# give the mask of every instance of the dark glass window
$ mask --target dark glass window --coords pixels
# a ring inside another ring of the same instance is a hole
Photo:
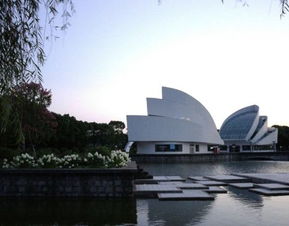
[[[182,145],[180,144],[156,144],[155,147],[155,151],[158,152],[181,152],[182,150]]]
[[[196,144],[196,152],[199,152],[199,145]]]
[[[235,144],[232,145],[231,144],[229,148],[230,152],[240,152],[240,146],[238,145],[233,145]]]
[[[249,145],[243,145],[242,148],[242,150],[246,151],[250,151],[251,150],[251,146]]]
[[[271,145],[254,145],[253,148],[255,150],[272,150],[275,148]]]
[[[227,151],[227,145],[223,145],[219,146],[220,150],[223,151]]]

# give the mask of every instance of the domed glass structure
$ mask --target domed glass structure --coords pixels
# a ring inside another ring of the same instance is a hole
[[[259,108],[257,105],[253,105],[241,109],[237,111],[228,117],[221,126],[220,133],[221,138],[224,140],[226,146],[222,148],[224,150],[236,152],[243,151],[274,151],[277,140],[277,136],[278,130],[275,128],[268,128],[267,121],[267,116],[259,116]]]

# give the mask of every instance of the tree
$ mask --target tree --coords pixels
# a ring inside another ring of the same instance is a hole
[[[111,126],[116,133],[122,133],[123,129],[125,128],[125,124],[123,122],[119,121],[111,121],[109,122],[109,126]]]
[[[277,128],[278,130],[278,138],[277,149],[280,151],[289,151],[289,127],[287,126],[282,126],[274,125],[273,127]]]
[[[12,103],[8,114],[9,116],[7,121],[8,129],[6,132],[6,136],[9,136],[10,134],[14,134],[14,145],[22,147],[24,150],[26,146],[30,147],[34,150],[35,145],[42,143],[48,142],[57,125],[54,117],[52,113],[47,110],[47,108],[51,103],[51,91],[43,88],[41,84],[35,83],[23,83],[11,89],[10,94],[5,97],[7,99],[9,98],[11,103]]]
[[[64,30],[69,26],[68,19],[74,10],[71,0],[1,0],[0,3],[0,95],[2,95],[21,83],[27,83],[31,81],[41,82],[41,65],[45,62],[44,41],[50,36],[45,37],[46,26],[50,26],[51,30]],[[58,17],[64,17],[64,22],[61,27],[55,26],[54,22]],[[46,11],[46,18],[42,21],[39,14],[41,9]],[[57,10],[57,8],[63,6],[63,13],[60,15]],[[42,27],[40,24],[44,22]]]

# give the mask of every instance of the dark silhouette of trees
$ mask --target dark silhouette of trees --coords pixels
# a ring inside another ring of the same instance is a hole
[[[275,125],[272,127],[278,128],[278,137],[277,150],[282,151],[289,151],[289,127],[287,126],[283,126]]]
[[[52,135],[57,125],[53,114],[47,110],[51,103],[51,94],[50,90],[44,89],[41,84],[30,82],[32,83],[22,83],[12,88],[9,95],[4,97],[0,97],[1,101],[10,100],[9,108],[0,110],[0,112],[6,112],[7,118],[2,121],[2,138],[3,145],[6,146],[19,147],[23,149],[29,147],[34,150],[36,145],[44,144],[48,142]]]

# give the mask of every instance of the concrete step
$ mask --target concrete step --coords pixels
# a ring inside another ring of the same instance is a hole
[[[195,181],[202,181],[207,180],[209,179],[202,177],[204,176],[189,176],[188,179]]]
[[[157,181],[153,179],[135,179],[134,182],[134,184],[158,184],[158,181]]]
[[[163,181],[161,182],[168,181],[185,181],[186,179],[182,177],[178,176],[153,176],[153,179],[160,182]]]
[[[205,181],[198,181],[199,184],[202,184],[208,186],[224,186],[228,185],[224,182],[209,180]]]
[[[253,188],[254,186],[254,184],[252,183],[230,183],[229,185],[233,187],[240,188],[240,189],[244,189]]]
[[[267,183],[265,184],[255,184],[256,187],[260,188],[264,188],[270,190],[289,190],[289,186],[287,185],[285,185],[277,183]]]
[[[183,191],[181,190],[175,186],[171,185],[150,184],[142,184],[140,185],[135,185],[134,191],[134,195],[138,197],[156,197],[157,193],[180,193]]]
[[[217,176],[208,176],[204,177],[207,178],[211,180],[219,181],[229,183],[243,183],[252,181],[248,178],[238,176],[230,175],[219,175]]]
[[[254,189],[250,189],[250,191],[260,194],[268,196],[276,196],[289,195],[289,190],[270,190],[262,188],[252,188]]]
[[[218,187],[214,186],[213,186],[209,187],[209,188],[204,190],[205,192],[210,193],[228,193],[226,192],[228,191],[223,188]]]
[[[158,193],[158,196],[159,200],[163,201],[168,200],[214,200],[214,196],[212,196],[205,192],[201,190],[185,190],[181,193]]]
[[[175,182],[169,181],[171,182],[159,182],[159,184],[170,185],[176,186],[177,188],[184,189],[207,189],[208,187],[204,185],[196,183],[189,183],[179,182]]]

